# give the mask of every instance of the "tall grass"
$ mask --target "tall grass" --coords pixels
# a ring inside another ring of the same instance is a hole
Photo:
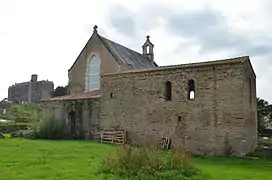
[[[123,179],[140,180],[170,180],[200,179],[202,180],[209,179],[209,177],[203,175],[199,170],[194,168],[190,163],[188,153],[185,151],[176,149],[172,150],[168,153],[163,152],[165,151],[160,151],[153,147],[134,147],[130,145],[126,145],[117,147],[117,152],[113,155],[111,154],[103,161],[101,166],[99,172],[108,175],[113,175],[118,176]]]
[[[52,117],[44,119],[43,119],[40,121],[35,123],[32,127],[34,138],[39,139],[61,140],[67,139],[71,139],[71,133],[69,130],[68,126],[65,121],[64,119],[56,119]]]

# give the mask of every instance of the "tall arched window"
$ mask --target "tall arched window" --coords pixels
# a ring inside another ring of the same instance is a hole
[[[147,54],[150,54],[150,46],[149,45],[145,48],[147,48]]]
[[[92,56],[90,60],[88,61],[87,65],[87,69],[86,86],[87,91],[89,91],[98,90],[100,87],[100,65],[101,63],[98,57],[96,56]]]
[[[165,100],[167,101],[171,101],[172,99],[172,85],[170,81],[167,81],[165,84]]]
[[[194,100],[195,98],[195,84],[194,80],[190,79],[188,82],[188,99],[190,100]]]

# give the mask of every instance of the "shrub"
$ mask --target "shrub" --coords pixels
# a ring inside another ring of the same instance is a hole
[[[34,138],[41,139],[62,140],[60,139],[70,139],[71,137],[71,136],[66,123],[65,120],[59,119],[55,119],[51,117],[51,118],[44,119],[39,122],[34,123],[32,127],[30,128],[33,130],[33,134]]]
[[[110,155],[103,161],[98,173],[102,173],[108,175],[115,175],[121,178],[136,180],[142,179],[143,180],[168,180],[172,179],[179,180],[192,179],[192,178],[196,179],[199,177],[202,177],[198,179],[204,180],[209,178],[208,176],[204,176],[199,170],[192,167],[189,161],[189,156],[185,151],[179,150],[173,150],[168,153],[164,153],[163,151],[159,151],[152,147],[135,147],[127,145],[117,147],[117,152],[114,156]]]
[[[7,114],[0,114],[0,117],[4,119],[14,120],[18,122],[28,122],[32,120],[31,117],[32,119],[33,114],[41,113],[40,112],[41,110],[39,106],[37,105],[13,105],[8,108]]]
[[[255,151],[247,154],[246,157],[249,158],[259,158],[268,159],[272,159],[272,148],[266,147],[267,148],[263,147],[258,147]]]
[[[4,139],[5,138],[4,134],[0,133],[0,139]]]
[[[28,123],[24,123],[10,122],[0,122],[0,132],[5,133],[10,133],[20,130],[25,130],[27,129],[29,124]]]
[[[34,138],[34,134],[33,130],[29,129],[27,130],[21,130],[11,133],[10,136],[12,138],[25,138],[32,139]]]

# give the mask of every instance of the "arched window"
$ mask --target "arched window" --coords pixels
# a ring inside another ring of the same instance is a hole
[[[96,56],[92,56],[90,60],[88,61],[87,65],[87,69],[86,86],[87,91],[89,91],[98,90],[100,87],[100,67],[101,63],[98,57]]]
[[[195,99],[195,85],[194,80],[190,79],[188,82],[188,99],[191,100]]]
[[[172,99],[172,85],[170,81],[167,81],[165,84],[165,100],[167,101],[171,101]]]
[[[147,48],[147,54],[150,54],[150,46],[149,45],[145,48]]]

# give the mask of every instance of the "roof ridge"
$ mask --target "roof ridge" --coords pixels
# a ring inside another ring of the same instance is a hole
[[[73,63],[72,66],[67,70],[70,71],[76,63],[78,59],[83,52],[87,46],[88,44],[91,40],[94,34],[93,33],[89,39],[88,39],[83,48],[83,50],[82,48],[76,59]]]
[[[61,96],[53,97],[49,99],[42,99],[42,102],[55,101],[64,100],[68,100],[83,99],[87,99],[96,98],[100,97],[100,91],[98,90],[93,90],[95,91],[85,92],[79,92],[71,94],[69,94]]]
[[[156,61],[151,61],[148,57],[143,55],[138,52],[127,47],[109,39],[104,37],[100,35],[98,35],[101,40],[108,49],[112,55],[116,58],[120,65],[124,65],[123,64],[135,66],[135,61],[139,61],[137,62],[141,64],[140,66],[145,67],[141,65],[143,65],[143,62],[148,62],[151,64],[146,67],[150,67],[149,68],[154,65],[154,66],[159,66],[154,62]],[[119,52],[122,48],[124,53],[124,50],[128,52],[126,55]],[[131,56],[131,55],[135,57],[128,57],[127,55]],[[117,47],[117,49],[113,49],[115,48],[113,46]],[[132,64],[129,62],[127,61],[131,61],[132,63]],[[140,69],[138,68],[140,67],[136,68],[134,69]],[[153,65],[151,65],[152,63]]]
[[[107,49],[108,47],[108,50],[113,56],[116,60],[119,65],[122,65],[121,61],[120,63],[121,60],[115,52],[114,54],[114,52],[110,46],[105,40],[109,40],[106,38],[105,38],[102,36],[98,34],[97,34],[103,44],[104,44]]]
[[[217,60],[213,60],[201,62],[197,62],[181,64],[171,65],[162,66],[150,68],[142,69],[136,69],[130,70],[114,73],[108,73],[101,75],[103,76],[116,75],[120,74],[137,73],[143,72],[158,71],[167,69],[178,68],[186,68],[194,66],[202,66],[213,65],[224,64],[233,63],[244,62],[244,60],[249,60],[249,56],[241,56],[237,57],[229,58]]]
[[[125,46],[114,41],[104,37],[100,35],[99,34],[100,37],[105,39],[106,40],[116,44],[131,51],[138,54],[144,57],[146,56],[143,56],[144,55],[140,53],[135,50],[132,49]]]
[[[100,35],[96,32],[94,32],[85,45],[70,68],[68,71],[70,71],[76,63],[83,52],[91,41],[95,34],[98,38],[99,38],[103,45],[108,49],[109,53],[111,53],[116,60],[119,65],[131,66],[136,69],[143,68],[154,67],[158,66],[153,59],[153,61],[152,61],[146,56],[136,51],[118,43],[102,36]]]

